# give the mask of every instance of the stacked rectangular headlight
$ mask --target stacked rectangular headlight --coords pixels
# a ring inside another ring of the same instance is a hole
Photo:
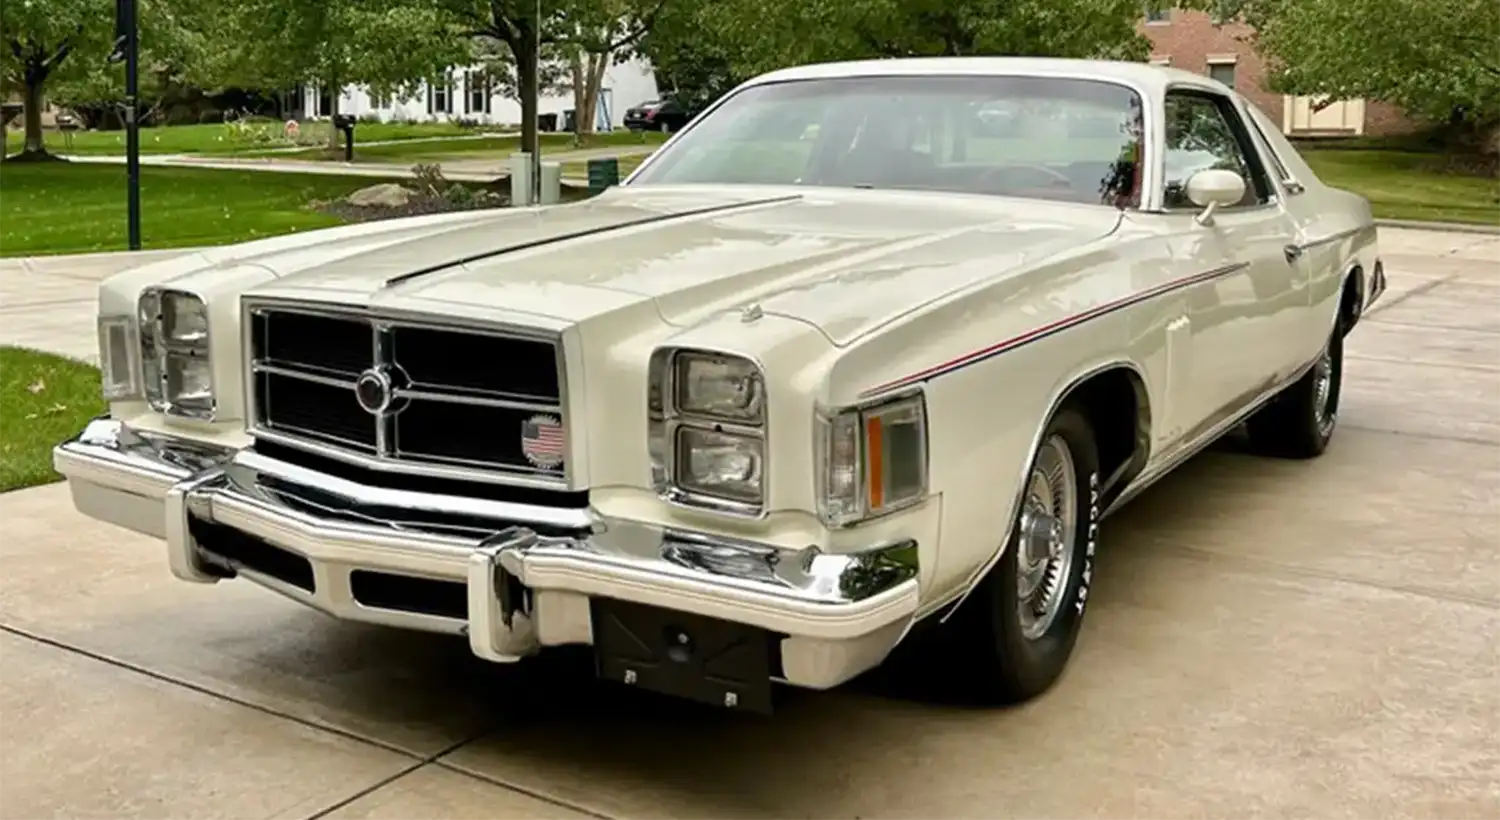
[[[927,429],[923,396],[919,393],[870,406],[842,410],[820,418],[818,447],[820,483],[819,513],[827,525],[835,527],[848,526],[919,503],[928,493]]]
[[[651,360],[648,440],[652,461],[653,483],[660,496],[674,502],[737,515],[757,516],[764,512],[766,403],[764,377],[756,363],[746,358],[723,353],[669,348],[656,351]]]
[[[140,297],[138,309],[143,394],[153,409],[170,415],[201,420],[212,420],[215,412],[215,400],[210,351],[210,339],[207,307],[201,298],[188,292],[166,289],[147,289]]]

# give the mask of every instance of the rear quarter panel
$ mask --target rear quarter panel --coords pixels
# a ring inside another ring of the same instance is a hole
[[[1317,319],[1315,339],[1324,339],[1336,320],[1345,280],[1352,274],[1357,276],[1362,302],[1369,299],[1371,278],[1378,255],[1378,234],[1369,200],[1357,194],[1328,186],[1315,173],[1296,148],[1264,113],[1247,103],[1242,108],[1255,122],[1267,145],[1303,191],[1289,190],[1284,180],[1278,183],[1286,212],[1293,222],[1305,253],[1300,263],[1308,266],[1311,276],[1313,314]]]

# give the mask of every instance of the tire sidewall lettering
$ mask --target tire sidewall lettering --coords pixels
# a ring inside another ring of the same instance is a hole
[[[1085,542],[1083,552],[1083,565],[1079,577],[1075,598],[1075,617],[1081,617],[1085,610],[1092,581],[1094,559],[1098,542],[1099,524],[1099,509],[1100,493],[1098,473],[1096,469],[1089,474],[1089,500],[1087,524],[1085,531]]]

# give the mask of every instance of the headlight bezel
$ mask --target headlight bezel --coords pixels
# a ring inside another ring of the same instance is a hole
[[[193,291],[163,286],[144,288],[137,300],[137,330],[140,352],[142,395],[152,409],[171,418],[213,423],[217,415],[218,407],[211,346],[213,336],[212,319],[207,300]],[[196,303],[202,329],[183,338],[173,336],[168,325],[168,304]],[[205,371],[194,375],[202,377],[201,387],[191,395],[181,388],[183,377],[191,368]]]
[[[918,388],[852,405],[818,409],[814,444],[818,517],[829,529],[844,529],[891,515],[923,503],[930,496],[930,428],[924,391]],[[897,469],[888,465],[893,462],[891,429],[910,424],[914,436],[907,440],[900,454],[915,460],[917,482],[900,494],[892,484]],[[837,478],[836,471],[846,475]]]
[[[740,353],[691,347],[668,346],[653,350],[648,367],[648,450],[653,488],[659,497],[674,506],[750,519],[761,519],[767,515],[770,467],[768,450],[769,428],[768,396],[764,365],[755,357]],[[743,443],[752,453],[756,468],[754,476],[754,499],[726,492],[715,492],[683,476],[685,457],[683,430],[704,433]],[[717,414],[699,409],[685,411],[681,406],[682,393],[678,384],[684,360],[703,359],[731,363],[750,369],[756,394],[751,403],[755,414]]]

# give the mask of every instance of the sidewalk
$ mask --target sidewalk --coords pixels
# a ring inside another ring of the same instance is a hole
[[[0,258],[0,344],[23,346],[58,353],[97,364],[97,294],[99,282],[117,273],[135,266],[194,252],[192,248],[34,257]]]
[[[270,156],[240,157],[215,157],[182,154],[178,155],[146,155],[139,158],[143,166],[172,167],[190,167],[204,169],[357,176],[379,179],[407,179],[415,177],[411,167],[401,163],[357,162],[283,159]],[[452,181],[490,183],[509,176],[509,153],[502,156],[474,156],[456,155],[454,159],[439,162],[445,176]],[[624,157],[651,154],[658,146],[652,145],[595,148],[544,153],[543,162],[568,163],[603,157]],[[66,157],[72,162],[102,164],[125,164],[126,158],[118,156],[75,156]],[[586,180],[579,178],[565,178],[568,183],[586,184]]]

